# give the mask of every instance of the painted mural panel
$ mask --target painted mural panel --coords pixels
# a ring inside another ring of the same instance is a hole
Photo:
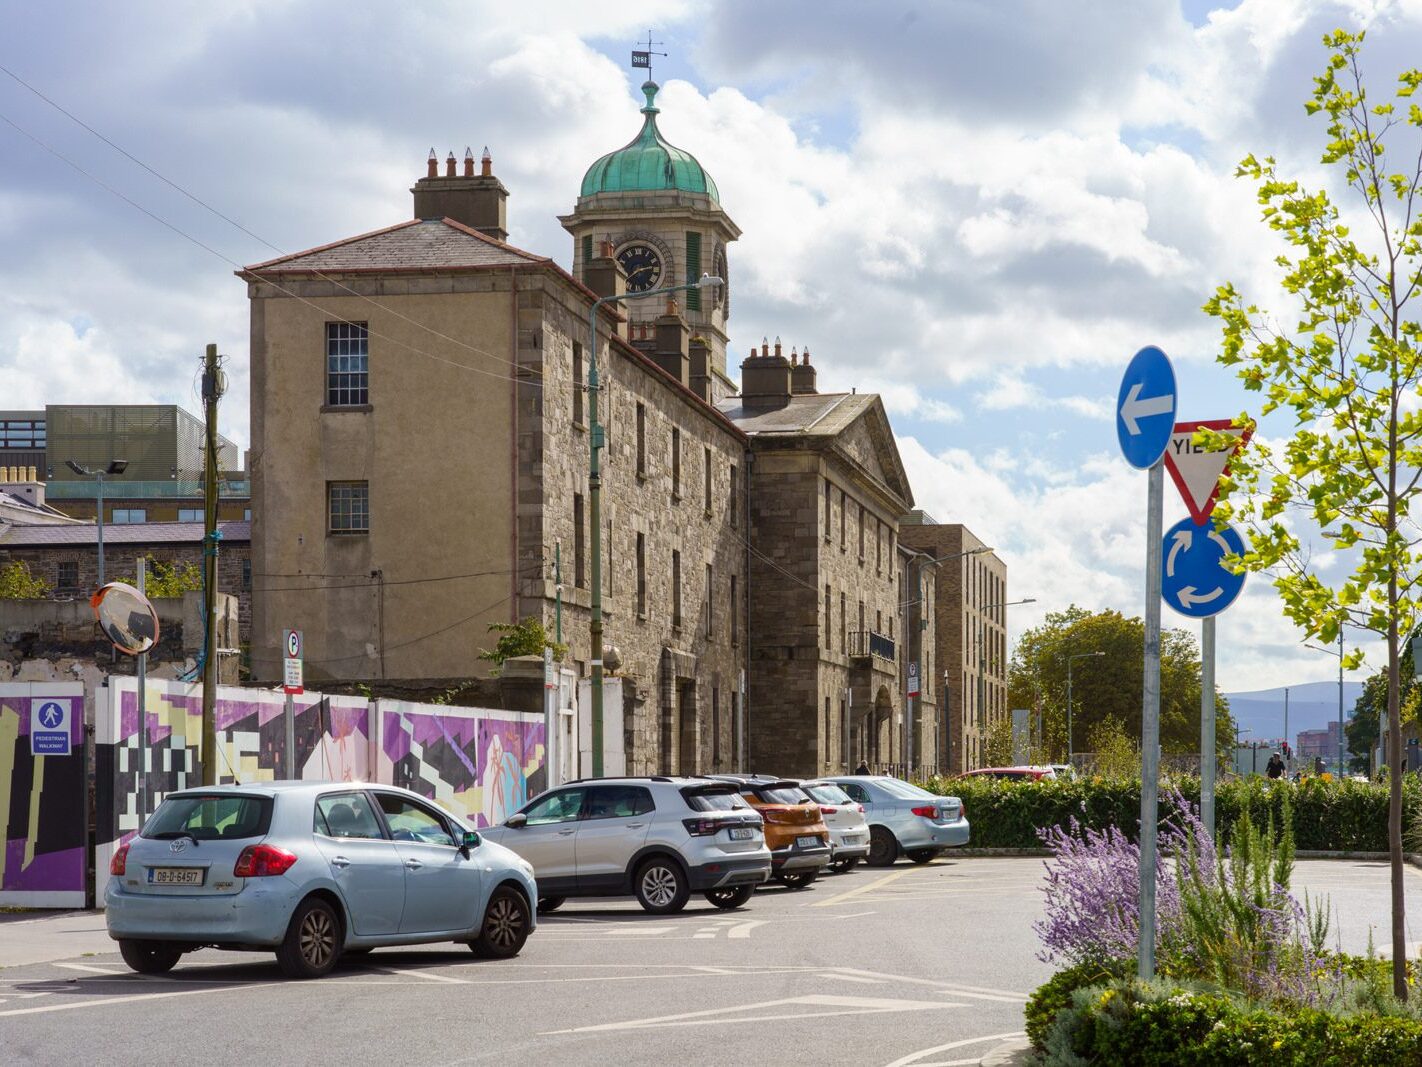
[[[82,685],[54,683],[0,683],[0,856],[0,904],[40,907],[85,907],[87,875],[86,822],[88,806]]]
[[[374,703],[381,730],[377,772],[378,781],[409,788],[469,818],[477,827],[497,824],[545,788],[547,751],[544,719],[540,716],[502,710],[419,704],[405,701],[379,700]]]

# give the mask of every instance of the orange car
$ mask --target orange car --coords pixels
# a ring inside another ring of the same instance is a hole
[[[737,785],[746,801],[759,811],[764,821],[765,842],[772,856],[772,878],[790,888],[799,889],[810,885],[831,859],[829,833],[818,804],[795,782],[762,775],[714,775],[710,777]]]

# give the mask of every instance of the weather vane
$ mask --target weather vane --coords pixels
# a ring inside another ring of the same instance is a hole
[[[665,42],[653,42],[650,30],[645,50],[633,50],[631,54],[631,67],[636,68],[646,68],[648,80],[652,78],[652,63],[651,56],[656,55],[666,57],[667,53],[653,51],[654,47],[663,46]]]

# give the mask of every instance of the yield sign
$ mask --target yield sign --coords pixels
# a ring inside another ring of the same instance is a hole
[[[1196,525],[1207,523],[1217,501],[1220,479],[1227,471],[1231,456],[1250,439],[1253,427],[1235,428],[1230,420],[1197,420],[1176,423],[1165,452],[1165,463]],[[1232,448],[1219,451],[1209,451],[1192,443],[1193,434],[1200,428],[1233,435],[1238,439]]]

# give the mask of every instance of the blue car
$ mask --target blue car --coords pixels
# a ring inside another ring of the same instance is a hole
[[[821,780],[836,783],[854,800],[863,806],[870,830],[870,850],[866,861],[869,866],[882,867],[891,865],[902,855],[919,864],[927,863],[948,848],[967,845],[971,829],[961,799],[937,795],[912,784],[889,776],[848,776],[828,776]]]
[[[530,864],[416,793],[396,787],[355,783],[271,782],[189,789],[169,794],[136,836],[114,853],[105,898],[107,928],[131,969],[150,975],[169,971],[184,953],[205,947],[274,952],[283,971],[292,978],[315,978],[330,972],[342,954],[358,954],[382,946],[451,941],[465,943],[481,958],[516,956],[535,927],[537,888]]]

